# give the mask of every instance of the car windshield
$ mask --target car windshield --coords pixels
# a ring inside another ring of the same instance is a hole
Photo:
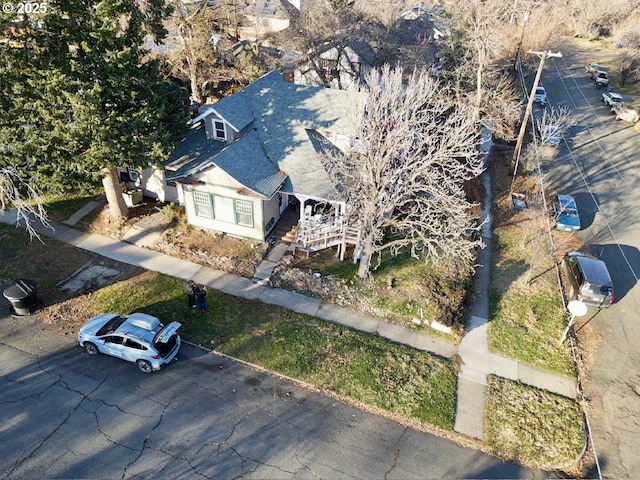
[[[538,87],[536,90],[536,94],[539,95],[544,95],[545,93],[545,89],[541,87]]]
[[[112,333],[125,321],[124,317],[117,315],[111,319],[100,328],[96,333],[97,337],[98,336],[106,335]]]
[[[565,208],[561,211],[564,216],[571,217],[578,217],[578,213],[576,209],[572,208]]]
[[[598,72],[597,76],[600,78],[606,78],[607,76],[608,75],[604,72]]]

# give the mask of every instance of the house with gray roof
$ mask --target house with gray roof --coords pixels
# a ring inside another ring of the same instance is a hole
[[[290,203],[298,206],[301,221],[315,213],[315,206],[322,205],[331,209],[333,221],[345,213],[345,202],[324,166],[322,154],[328,147],[344,151],[349,147],[356,125],[364,106],[364,93],[299,85],[285,81],[279,72],[270,72],[238,92],[215,103],[200,106],[196,116],[190,120],[190,129],[161,170],[164,177],[164,187],[160,193],[156,187],[161,182],[151,182],[155,192],[144,182],[158,173],[158,169],[142,172],[144,194],[169,201],[174,198],[185,207],[188,221],[191,225],[264,242]]]

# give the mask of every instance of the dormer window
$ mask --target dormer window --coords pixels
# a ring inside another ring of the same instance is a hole
[[[214,121],[214,133],[215,139],[220,140],[226,141],[226,136],[224,123],[220,121]]]

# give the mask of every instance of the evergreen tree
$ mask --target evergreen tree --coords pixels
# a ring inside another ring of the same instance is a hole
[[[169,12],[162,0],[131,1],[111,0],[67,0],[50,2],[45,13],[3,18],[0,51],[0,166],[17,168],[23,182],[46,191],[56,191],[93,185],[103,180],[112,213],[121,218],[127,214],[115,173],[116,166],[143,167],[166,159],[186,115],[186,103],[178,88],[160,79],[156,62],[143,60],[147,51],[142,47],[148,34],[160,39],[165,33],[161,22]]]

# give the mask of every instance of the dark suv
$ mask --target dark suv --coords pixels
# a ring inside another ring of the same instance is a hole
[[[602,261],[590,255],[580,252],[569,252],[563,260],[563,266],[569,286],[568,299],[580,301],[587,305],[600,308],[608,308],[614,302],[613,285],[606,264]]]

